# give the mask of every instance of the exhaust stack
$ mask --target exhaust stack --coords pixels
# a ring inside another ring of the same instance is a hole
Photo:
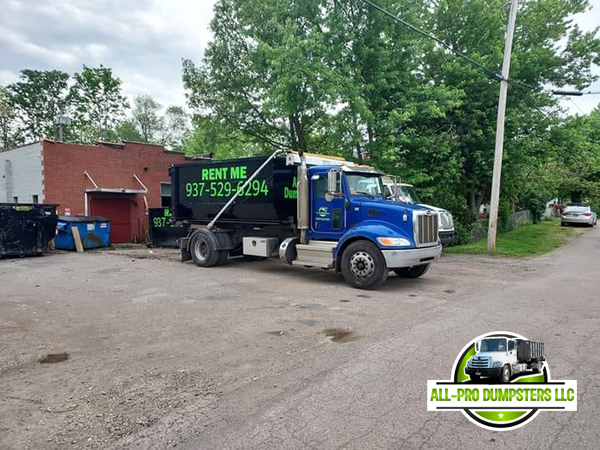
[[[298,168],[298,183],[297,212],[298,229],[300,230],[300,244],[307,244],[306,230],[308,229],[309,219],[309,195],[307,171],[306,158],[303,150],[299,150],[300,161],[300,165]]]

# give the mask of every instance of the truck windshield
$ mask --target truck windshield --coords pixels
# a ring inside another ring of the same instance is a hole
[[[347,174],[347,182],[350,193],[353,196],[369,196],[375,198],[382,198],[384,197],[383,193],[384,191],[381,177],[377,176],[361,174]]]
[[[479,352],[505,352],[507,348],[506,339],[482,339]]]

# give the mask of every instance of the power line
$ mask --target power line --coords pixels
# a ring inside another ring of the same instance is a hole
[[[415,26],[403,19],[380,6],[370,0],[361,0],[365,3],[396,21],[402,24],[417,33],[434,41],[454,54],[486,72],[491,78],[497,81],[506,81],[514,85],[519,85],[533,91],[538,91],[539,88],[518,80],[510,79],[504,79],[501,74],[489,68],[459,51],[455,49],[449,44],[429,33]],[[554,90],[543,90],[540,92],[556,95],[571,96],[594,95],[599,95],[600,91],[576,91]]]
[[[404,25],[419,34],[433,40],[457,56],[476,66],[484,71],[492,78],[498,81],[505,81],[501,74],[489,68],[459,51],[455,49],[450,45],[433,35],[413,25],[396,15],[391,13],[385,9],[369,0],[361,0],[370,6]]]

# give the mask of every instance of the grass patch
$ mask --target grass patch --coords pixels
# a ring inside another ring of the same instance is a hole
[[[546,220],[534,225],[533,224],[525,225],[517,229],[504,233],[499,233],[497,239],[496,254],[516,257],[540,254],[546,253],[553,250],[567,242],[571,238],[584,232],[587,229],[578,227],[560,227],[560,220],[555,219],[553,220]],[[469,244],[455,246],[444,249],[444,252],[458,254],[483,254],[487,253],[487,237]]]

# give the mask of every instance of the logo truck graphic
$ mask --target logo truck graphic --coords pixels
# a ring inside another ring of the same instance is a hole
[[[543,343],[527,340],[501,336],[499,337],[487,337],[475,343],[476,354],[469,359],[465,368],[465,373],[473,380],[478,380],[482,377],[491,377],[498,378],[501,383],[508,383],[513,375],[522,374],[528,371],[540,374],[543,370],[543,364],[545,360]]]

